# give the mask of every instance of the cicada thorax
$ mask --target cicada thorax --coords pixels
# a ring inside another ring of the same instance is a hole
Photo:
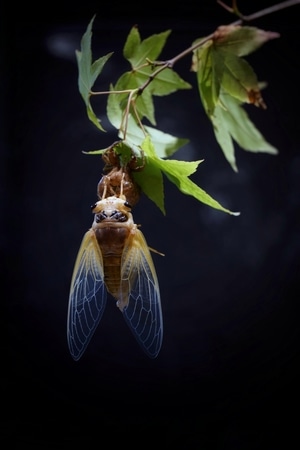
[[[129,280],[125,280],[121,281],[121,264],[124,247],[128,245],[128,241],[132,238],[137,227],[134,223],[131,212],[131,207],[123,195],[119,197],[111,196],[103,199],[97,202],[93,207],[93,211],[95,214],[92,228],[94,232],[103,257],[104,279],[108,292],[117,299],[117,305],[122,310],[128,304],[129,288]]]
[[[102,199],[108,196],[117,196],[124,195],[127,201],[133,206],[139,201],[141,190],[135,181],[132,174],[133,171],[139,171],[143,169],[144,163],[141,165],[138,164],[138,160],[133,154],[127,163],[124,163],[114,149],[110,147],[102,156],[104,163],[105,161],[104,174],[98,183],[97,190],[98,198]]]

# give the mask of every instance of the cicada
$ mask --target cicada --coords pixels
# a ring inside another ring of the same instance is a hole
[[[163,322],[159,286],[154,265],[150,251],[143,234],[133,220],[131,207],[122,192],[119,196],[109,196],[98,201],[92,207],[94,218],[91,229],[86,232],[83,238],[74,267],[70,290],[68,310],[67,329],[67,336],[70,353],[75,360],[79,359],[86,349],[103,315],[107,299],[107,292],[115,298],[117,306],[136,339],[148,356],[152,358],[156,358],[162,345],[163,331]]]

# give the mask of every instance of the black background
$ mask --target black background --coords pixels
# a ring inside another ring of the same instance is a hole
[[[192,179],[227,208],[241,212],[240,217],[233,217],[208,207],[182,194],[166,181],[165,186],[166,217],[144,196],[132,212],[136,223],[140,223],[149,245],[165,253],[166,257],[153,256],[160,284],[164,322],[164,343],[158,359],[150,360],[141,351],[111,298],[99,327],[82,359],[75,363],[69,355],[66,339],[66,319],[69,287],[73,266],[82,236],[92,223],[90,206],[96,199],[96,188],[103,167],[100,157],[83,155],[82,151],[103,148],[117,137],[105,118],[105,102],[100,98],[94,104],[108,133],[101,133],[88,121],[83,102],[78,92],[75,52],[90,20],[97,13],[93,29],[93,56],[97,58],[109,52],[114,52],[96,87],[105,91],[128,67],[122,56],[122,48],[131,27],[137,23],[142,37],[172,29],[162,57],[170,58],[190,46],[194,39],[210,34],[218,25],[230,23],[235,19],[213,1],[189,2],[168,5],[161,2],[146,2],[135,5],[111,1],[106,4],[88,0],[79,5],[64,1],[14,7],[2,6],[2,103],[1,172],[3,204],[1,242],[3,255],[1,328],[4,332],[2,376],[2,439],[24,448],[64,448],[75,443],[86,449],[120,443],[138,448],[162,444],[165,448],[238,449],[259,449],[290,448],[298,427],[299,249],[299,168],[299,60],[298,5],[255,21],[252,25],[281,33],[281,38],[270,42],[247,58],[261,80],[269,81],[263,95],[269,109],[246,108],[251,118],[268,141],[278,148],[280,155],[253,154],[236,149],[238,173],[233,172],[215,141],[211,127],[202,109],[196,88],[156,100],[156,117],[159,128],[177,136],[190,138],[190,143],[175,156],[192,160],[205,159]],[[188,56],[174,68],[195,86]],[[240,9],[250,13],[271,5],[271,1],[241,2]]]

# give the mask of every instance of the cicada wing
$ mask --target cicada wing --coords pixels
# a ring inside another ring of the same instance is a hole
[[[143,234],[140,230],[136,230],[135,234],[129,238],[129,241],[123,252],[121,271],[121,279],[129,284],[129,291],[128,302],[123,310],[124,317],[138,342],[149,357],[153,358],[157,357],[162,344],[163,334],[163,322],[160,297],[159,285],[155,269],[151,255]]]
[[[67,331],[68,346],[72,356],[76,361],[82,356],[96,328],[100,321],[104,311],[106,303],[107,293],[104,282],[103,260],[102,255],[93,230],[89,230],[84,236],[77,257],[75,264],[71,283],[68,308]]]

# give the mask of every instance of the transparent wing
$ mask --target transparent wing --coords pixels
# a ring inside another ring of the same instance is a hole
[[[67,336],[70,353],[75,360],[78,360],[84,352],[94,332],[102,317],[106,303],[107,293],[104,282],[103,262],[102,255],[93,231],[89,230],[84,236],[79,250],[74,268],[71,284],[69,299],[67,326]]]
[[[144,237],[141,231],[136,230],[135,234],[131,237],[123,252],[121,274],[121,279],[126,281],[129,285],[129,294],[128,303],[123,310],[124,317],[126,321],[140,345],[150,358],[155,358],[158,354],[162,345],[163,331],[163,323],[160,296],[158,281],[155,269],[150,252]]]

